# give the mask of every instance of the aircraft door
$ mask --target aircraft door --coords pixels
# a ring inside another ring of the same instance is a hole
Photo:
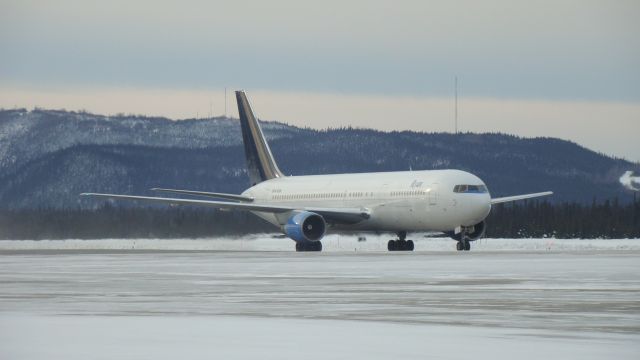
[[[429,207],[435,207],[438,203],[438,183],[433,183],[430,188],[428,192],[428,195]]]

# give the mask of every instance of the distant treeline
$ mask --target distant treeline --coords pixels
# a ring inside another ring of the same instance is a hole
[[[598,203],[594,201],[589,205],[574,203],[568,203],[552,204],[548,202],[531,201],[517,202],[506,204],[499,204],[493,207],[490,215],[487,219],[487,228],[486,237],[495,238],[527,238],[531,237],[580,238],[640,238],[640,201],[634,199],[634,202],[622,205],[615,199]]]
[[[195,238],[215,236],[229,236],[278,231],[274,226],[247,212],[225,211],[207,208],[171,207],[144,208],[118,207],[107,205],[95,210],[78,209],[74,210],[54,209],[22,210],[0,210],[0,239],[90,239],[113,238]]]
[[[253,233],[274,232],[278,229],[248,212],[225,211],[203,208],[175,207],[134,208],[106,205],[96,210],[74,210],[52,209],[26,210],[0,210],[0,239],[70,239],[131,238],[193,238],[219,236],[239,236]],[[575,203],[552,204],[548,202],[528,201],[495,206],[487,220],[487,238],[519,238],[540,237],[573,238],[640,238],[640,201],[622,205],[614,200],[586,205]]]

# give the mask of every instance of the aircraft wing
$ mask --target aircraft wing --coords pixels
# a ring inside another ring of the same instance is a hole
[[[115,199],[136,200],[169,204],[186,205],[206,206],[223,209],[232,209],[263,212],[274,213],[283,213],[293,211],[308,211],[316,213],[324,217],[327,221],[341,223],[353,224],[369,218],[369,213],[366,209],[356,208],[333,208],[311,207],[296,207],[275,205],[263,204],[202,200],[192,199],[170,198],[125,195],[90,193],[83,193],[79,196],[85,196]]]
[[[532,198],[552,195],[554,193],[550,191],[549,191],[537,193],[528,194],[511,196],[491,199],[491,204],[495,204],[514,201],[527,199]]]

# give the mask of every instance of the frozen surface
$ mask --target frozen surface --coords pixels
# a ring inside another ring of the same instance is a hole
[[[326,243],[327,253],[294,253],[288,239],[256,238],[248,240],[194,240],[0,241],[0,359],[162,359],[261,358],[350,359],[429,358],[452,359],[484,358],[503,359],[575,358],[580,359],[638,359],[640,352],[640,252],[637,240],[483,240],[470,252],[458,253],[452,249],[454,243],[440,239],[419,239],[415,253],[389,253],[382,251],[383,237],[368,237],[365,243],[334,235]],[[242,251],[217,251],[225,247]]]
[[[92,240],[48,240],[30,241],[18,240],[14,241],[0,240],[0,250],[44,250],[48,249],[63,250],[171,250],[200,251],[216,250],[235,251],[294,251],[294,243],[286,238],[280,238],[270,234],[266,234],[240,238],[190,239],[114,239]],[[640,239],[613,239],[609,240],[573,239],[559,239],[548,238],[544,239],[482,239],[472,243],[473,252],[518,251],[569,251],[640,250]],[[331,234],[322,239],[324,252],[347,252],[356,251],[379,252],[387,252],[387,241],[393,236],[387,235],[366,235],[364,242],[358,242],[358,236]],[[455,242],[448,238],[428,238],[421,234],[410,236],[415,242],[416,251],[439,251],[450,252],[455,249]]]

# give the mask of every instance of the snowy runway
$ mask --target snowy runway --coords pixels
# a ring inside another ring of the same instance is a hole
[[[245,251],[190,251],[217,241],[165,240],[113,240],[78,243],[68,242],[0,242],[0,359],[160,358],[294,358],[470,358],[637,358],[640,350],[640,253],[635,240],[594,241],[586,243],[540,240],[496,240],[476,245],[476,252],[460,253],[450,250],[452,243],[428,239],[418,241],[416,253],[387,253],[377,249],[382,240],[369,239],[365,244],[336,239],[328,242],[328,251],[319,254],[284,251],[246,251],[255,249],[287,250],[291,244],[285,239],[259,239],[233,244]]]

